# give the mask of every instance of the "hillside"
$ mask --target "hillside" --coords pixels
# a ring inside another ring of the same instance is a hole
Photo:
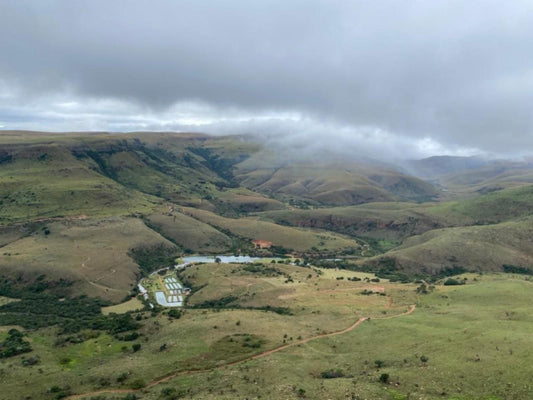
[[[478,191],[451,201],[433,201],[443,194],[426,181],[401,173],[385,164],[368,160],[329,161],[324,159],[312,164],[302,155],[290,163],[283,152],[267,149],[259,142],[240,137],[215,137],[198,134],[157,133],[141,132],[122,134],[92,133],[48,134],[36,132],[3,132],[0,136],[0,245],[4,250],[0,256],[1,273],[11,279],[23,264],[52,281],[64,275],[73,282],[73,290],[117,300],[126,294],[141,273],[182,254],[258,252],[251,242],[257,239],[272,243],[273,247],[259,251],[265,255],[295,252],[302,256],[365,256],[359,263],[375,262],[367,257],[381,255],[398,260],[397,264],[411,273],[424,270],[432,273],[451,264],[445,260],[447,254],[476,269],[495,270],[500,263],[527,264],[532,249],[522,245],[519,256],[512,243],[500,242],[502,258],[476,250],[487,244],[484,234],[470,230],[477,225],[492,225],[495,236],[504,222],[517,223],[512,232],[526,230],[527,224],[516,222],[531,215],[533,208],[533,186],[522,182],[515,188],[485,192]],[[432,171],[444,179],[477,172],[494,164],[468,160],[443,158],[423,161],[422,166],[433,165]],[[74,242],[86,250],[74,259],[65,248],[65,238],[74,229],[84,233]],[[105,270],[121,271],[119,279],[108,279],[108,286],[95,290],[94,277]],[[96,271],[78,269],[90,253],[99,253],[103,258]],[[168,255],[153,264],[146,261],[161,245],[168,249]],[[118,223],[137,227],[130,243],[124,242],[130,237],[116,227]],[[116,253],[115,261],[106,256],[107,245],[100,241],[99,231]],[[456,234],[461,237],[473,236],[460,247],[453,238]],[[516,177],[507,169],[510,182]]]
[[[467,177],[488,166],[469,165],[439,176],[437,186],[378,162],[326,160],[314,163],[299,157],[291,161],[258,142],[239,137],[213,137],[197,134],[135,132],[126,134],[13,132],[0,135],[0,351],[8,356],[9,368],[0,369],[8,398],[82,399],[260,398],[392,398],[396,399],[491,396],[503,387],[516,398],[526,398],[530,390],[523,385],[505,386],[506,381],[524,381],[525,371],[515,368],[514,351],[528,355],[529,340],[505,341],[511,330],[524,339],[530,330],[530,276],[533,272],[533,186],[510,170],[495,177],[493,190],[479,190],[488,180],[472,185]],[[139,293],[138,281],[162,267],[148,279],[164,288],[162,272],[189,288],[179,309],[160,306],[150,285],[148,299]],[[242,254],[264,257],[247,264],[226,263],[212,256]],[[209,261],[173,268],[191,254],[210,255]],[[478,376],[466,386],[458,376]],[[442,190],[448,178],[451,190]]]
[[[529,218],[492,225],[449,228],[432,230],[421,235],[409,238],[400,246],[383,255],[364,261],[379,267],[392,264],[394,268],[415,275],[437,275],[443,271],[457,269],[476,272],[503,271],[503,265],[511,265],[529,269],[533,264],[533,246],[531,239],[533,232],[533,218]]]
[[[271,160],[269,168],[264,167],[265,160],[261,159],[257,164],[255,158],[251,158],[237,165],[236,176],[241,185],[277,198],[295,205],[322,205],[337,206],[352,205],[372,202],[395,201],[426,201],[437,197],[438,191],[430,184],[417,178],[405,175],[395,170],[389,169],[374,165],[367,165],[351,162],[343,164],[321,161],[311,164],[307,162],[286,163],[276,166],[276,159]]]

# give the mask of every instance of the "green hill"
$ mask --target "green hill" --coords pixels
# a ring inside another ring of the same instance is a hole
[[[488,271],[503,271],[503,265],[511,265],[529,269],[533,264],[533,244],[531,240],[533,233],[533,217],[491,225],[448,228],[433,230],[418,236],[414,236],[408,239],[400,246],[382,256],[364,261],[380,267],[393,264],[394,268],[412,275],[437,275],[445,270],[452,271],[456,269],[479,272]]]

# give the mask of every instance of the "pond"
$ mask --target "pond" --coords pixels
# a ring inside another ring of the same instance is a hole
[[[221,255],[219,256],[196,256],[182,257],[183,261],[183,264],[197,263],[201,262],[208,263],[214,263],[216,258],[219,258],[221,263],[248,263],[258,261],[266,259],[262,257],[238,256],[227,256]],[[272,259],[271,257],[267,259]]]

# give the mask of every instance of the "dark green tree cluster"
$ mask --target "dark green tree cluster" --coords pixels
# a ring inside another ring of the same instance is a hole
[[[32,351],[32,349],[29,342],[24,339],[22,333],[16,329],[11,329],[8,333],[8,337],[4,341],[0,342],[0,358],[6,358],[14,356],[19,354],[26,353]]]

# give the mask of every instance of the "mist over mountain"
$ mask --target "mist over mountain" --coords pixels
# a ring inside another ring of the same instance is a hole
[[[0,400],[115,399],[128,400],[223,399],[428,399],[532,400],[533,330],[533,1],[472,0],[0,0]]]
[[[452,2],[438,1],[405,4],[387,1],[376,3],[332,1],[272,1],[259,3],[235,0],[205,4],[194,2],[132,1],[126,6],[120,3],[73,1],[53,1],[3,2],[0,17],[0,128],[58,131],[129,131],[136,130],[195,131],[217,134],[244,134],[267,135],[319,147],[335,146],[378,158],[421,158],[436,155],[459,155],[494,154],[505,157],[530,153],[533,146],[530,106],[533,102],[529,50],[533,37],[531,3],[522,1],[505,4],[495,1]]]

